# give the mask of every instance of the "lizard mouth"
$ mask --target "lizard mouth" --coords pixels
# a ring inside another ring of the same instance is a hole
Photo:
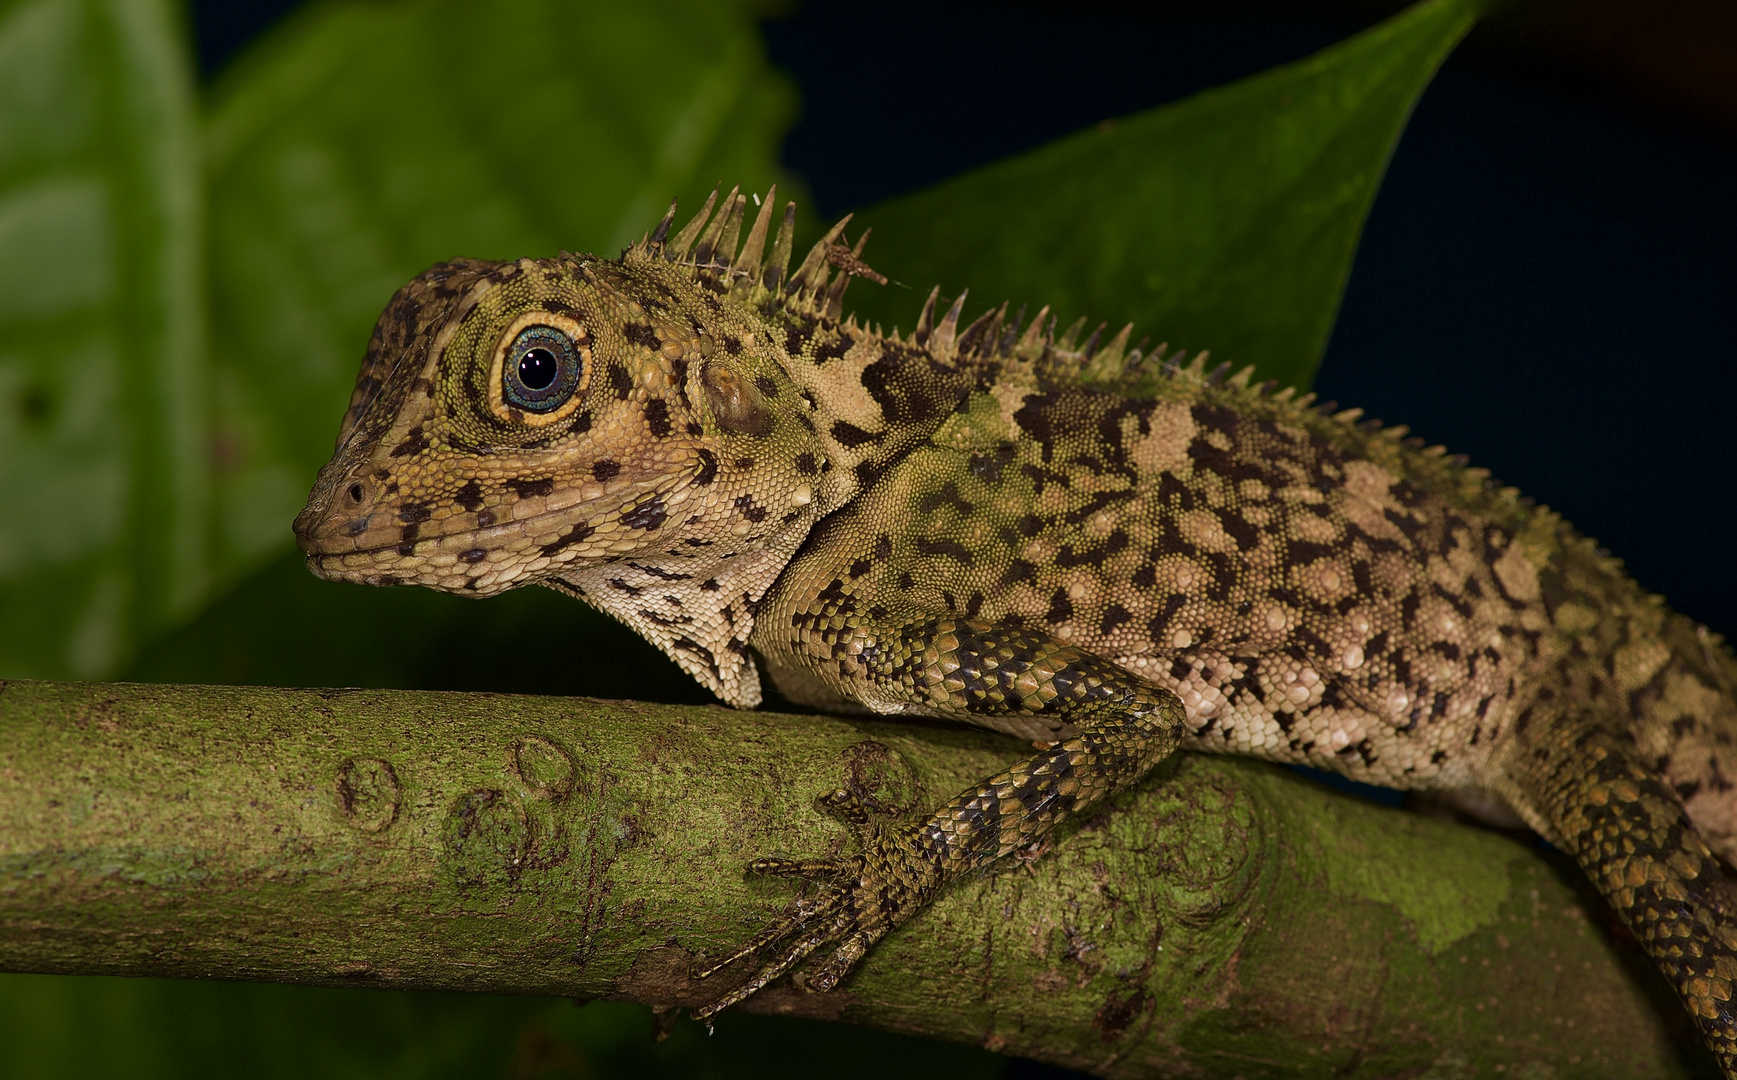
[[[648,518],[661,517],[668,493],[648,490],[640,484],[578,485],[471,511],[451,502],[437,514],[413,502],[376,498],[367,482],[356,481],[312,499],[296,520],[293,529],[309,570],[321,579],[373,585],[415,584],[475,596],[492,595],[595,556],[600,540],[613,553],[639,547],[657,528]],[[592,534],[613,531],[600,521],[630,526],[611,543]]]
[[[474,595],[489,595],[523,583],[525,578],[593,531],[566,506],[528,515],[510,515],[507,521],[479,526],[466,519],[476,515],[456,514],[437,522],[426,518],[405,522],[405,510],[383,507],[353,518],[338,515],[317,523],[297,519],[296,537],[309,570],[321,579],[373,585],[415,584]],[[408,516],[413,519],[422,517],[413,511]]]
[[[483,596],[513,586],[537,563],[543,533],[559,534],[574,517],[577,498],[560,500],[558,505],[517,503],[471,511],[451,500],[412,501],[387,494],[373,476],[352,474],[319,484],[292,527],[309,570],[321,579],[375,585],[418,584]]]
[[[476,567],[488,562],[491,552],[507,552],[517,546],[514,541],[536,525],[535,519],[521,519],[503,525],[416,536],[409,525],[362,531],[352,537],[324,535],[304,536],[298,533],[298,544],[311,571],[323,579],[379,584],[379,578],[397,578],[395,583],[417,581],[427,572],[454,565]],[[368,535],[385,531],[395,535],[388,538]]]

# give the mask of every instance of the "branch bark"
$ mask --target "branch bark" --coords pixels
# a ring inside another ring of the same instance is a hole
[[[12,682],[0,684],[0,967],[12,971],[203,977],[624,998],[659,1006],[701,1004],[720,989],[688,978],[690,959],[739,942],[791,900],[790,884],[745,877],[742,866],[756,854],[816,855],[842,849],[845,830],[813,808],[814,794],[844,784],[916,814],[1026,751],[1018,742],[950,727],[573,699],[446,693]],[[841,990],[822,996],[776,986],[749,1003],[754,1010],[842,1020],[968,1042],[1110,1076],[1469,1075],[1549,1065],[1560,1075],[1693,1075],[1703,1064],[1680,1008],[1642,956],[1612,937],[1575,871],[1509,838],[1365,804],[1260,763],[1180,755],[1139,788],[1065,831],[1044,855],[962,883],[875,950]]]

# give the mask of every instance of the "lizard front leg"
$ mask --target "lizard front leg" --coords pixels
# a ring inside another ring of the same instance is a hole
[[[797,905],[739,950],[695,970],[701,979],[744,957],[770,955],[755,975],[740,987],[696,1012],[702,1018],[743,1000],[830,943],[835,951],[806,981],[809,989],[830,990],[873,945],[924,906],[950,881],[1040,839],[1080,810],[1133,783],[1174,750],[1184,732],[1184,708],[1174,694],[1037,630],[939,617],[903,626],[853,628],[838,641],[840,658],[862,699],[888,712],[903,709],[991,726],[1027,719],[1072,734],[961,793],[920,823],[880,826],[843,790],[825,798],[857,831],[861,852],[838,859],[799,860],[761,859],[750,865],[755,872],[819,877],[830,884],[818,900]]]

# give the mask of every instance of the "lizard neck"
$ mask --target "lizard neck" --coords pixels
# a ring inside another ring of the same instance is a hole
[[[790,379],[798,386],[825,457],[817,490],[823,514],[847,503],[936,430],[960,407],[980,378],[976,367],[935,351],[919,340],[875,333],[851,320],[840,323],[829,320],[790,326],[787,335]]]
[[[761,602],[819,519],[848,503],[952,417],[979,379],[973,367],[936,354],[917,341],[876,334],[856,324],[783,311],[765,321],[782,331],[754,336],[798,392],[757,399],[753,409],[776,408],[812,433],[806,447],[790,460],[790,506],[764,506],[781,512],[781,520],[733,520],[738,534],[688,535],[674,545],[573,567],[548,584],[592,603],[664,649],[685,670],[733,707],[754,707],[761,699],[760,681],[748,643]],[[755,393],[746,379],[739,381],[742,393]]]

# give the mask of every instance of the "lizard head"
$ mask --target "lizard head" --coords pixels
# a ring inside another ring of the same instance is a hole
[[[749,311],[722,302],[693,273],[641,248],[609,261],[580,256],[498,263],[464,260],[436,265],[399,291],[378,321],[331,460],[321,471],[294,531],[311,569],[320,577],[370,584],[417,584],[478,597],[612,561],[752,547],[799,518],[811,521],[822,452],[779,343]]]
[[[848,218],[835,224],[790,273],[795,205],[786,202],[775,236],[771,190],[740,243],[749,198],[733,190],[719,204],[716,192],[684,228],[670,235],[675,206],[643,240],[612,261],[576,255],[505,262],[459,260],[434,266],[397,292],[375,327],[337,442],[293,528],[311,570],[325,579],[380,585],[415,584],[481,597],[536,582],[582,598],[625,622],[730,704],[752,707],[761,697],[749,641],[760,604],[815,523],[879,477],[952,414],[987,367],[1005,361],[1004,307],[959,330],[962,296],[938,319],[933,292],[911,337],[887,336],[841,317],[844,288],[855,276],[885,282],[859,258],[866,230],[852,247],[840,242]]]

